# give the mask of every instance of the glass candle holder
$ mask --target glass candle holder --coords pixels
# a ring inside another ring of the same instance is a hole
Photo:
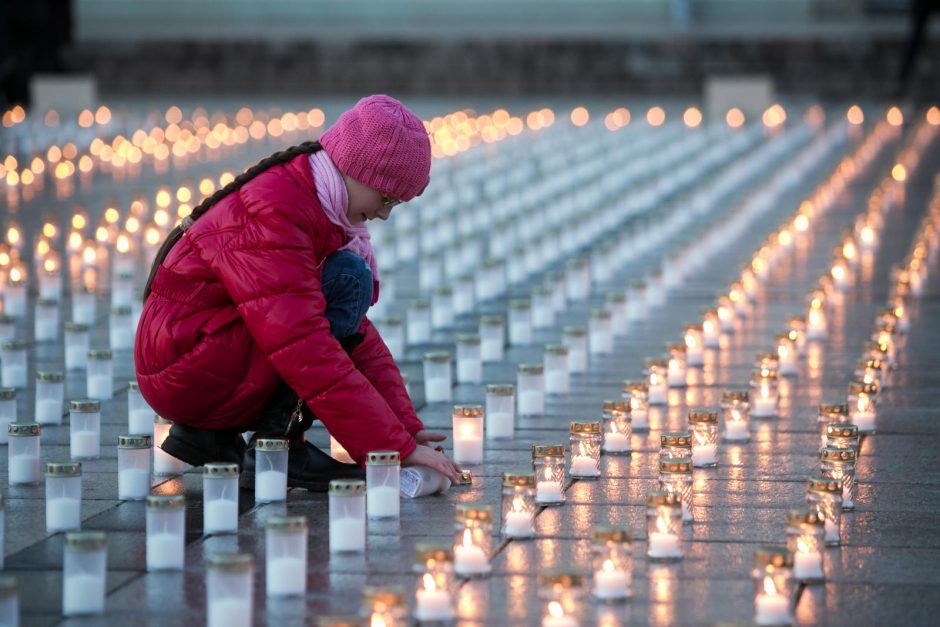
[[[806,499],[808,508],[814,511],[824,524],[824,540],[826,546],[839,546],[841,539],[842,485],[841,481],[836,480],[826,477],[814,477],[809,480]]]
[[[101,404],[99,400],[85,399],[70,401],[70,453],[72,459],[97,459],[100,455]]]
[[[41,424],[51,424],[60,425],[63,421],[64,391],[64,373],[60,372],[43,371],[37,372],[36,385],[35,420]]]
[[[457,504],[455,512],[454,560],[454,570],[457,575],[465,578],[486,576],[491,572],[490,557],[492,538],[492,508],[488,505],[481,505],[461,503]]]
[[[34,339],[38,342],[42,342],[53,341],[57,339],[60,320],[59,311],[59,302],[55,300],[38,299],[36,303],[34,319]]]
[[[763,372],[766,371],[773,375],[779,376],[779,361],[776,351],[772,352],[763,352],[757,354],[754,362],[755,370]]]
[[[602,405],[603,417],[603,437],[602,450],[605,455],[630,455],[632,450],[631,440],[632,432],[631,416],[627,400],[605,400]]]
[[[508,320],[508,331],[509,345],[514,346],[523,345],[531,343],[533,338],[531,320],[531,302],[527,299],[514,299],[509,301]]]
[[[581,478],[595,478],[600,476],[600,460],[602,439],[600,422],[570,422],[570,431],[571,464],[569,470],[570,476]]]
[[[826,447],[820,454],[821,475],[842,483],[842,511],[850,511],[855,509],[855,501],[857,497],[856,466],[856,451],[853,449],[831,448]]]
[[[425,391],[425,401],[429,403],[452,402],[452,384],[451,361],[450,353],[445,351],[437,351],[425,353],[423,362]]]
[[[724,426],[724,439],[728,442],[749,442],[749,392],[745,390],[730,390],[722,393],[721,404]]]
[[[486,393],[485,408],[485,433],[487,438],[494,439],[512,439],[514,435],[515,407],[515,386],[511,384],[488,384],[485,389]]]
[[[534,536],[534,521],[536,505],[536,485],[535,474],[526,472],[503,472],[502,477],[501,500],[501,533],[504,537],[513,538],[528,538]]]
[[[806,322],[804,318],[800,317],[790,317],[787,322],[789,339],[795,344],[797,356],[801,356],[805,354],[806,346]]]
[[[857,426],[852,424],[842,423],[831,423],[826,426],[826,434],[823,449],[830,448],[855,451],[857,460],[860,450],[860,439]]]
[[[829,424],[848,424],[848,405],[844,403],[827,403],[818,405],[818,415],[817,422],[820,432],[820,443],[819,452],[827,446],[828,428]]]
[[[268,519],[266,526],[265,542],[266,548],[266,593],[268,597],[302,596],[306,593],[307,567],[308,524],[306,516],[275,516]]]
[[[887,364],[878,359],[866,358],[856,362],[854,373],[855,379],[867,385],[874,385],[880,390],[887,386]]]
[[[366,490],[367,514],[370,519],[398,518],[400,513],[400,455],[398,451],[372,451],[366,455]]]
[[[563,445],[532,445],[532,456],[533,468],[536,479],[536,504],[545,506],[558,505],[565,503],[564,485],[565,473],[565,450]]]
[[[705,311],[702,324],[702,345],[706,348],[715,349],[720,348],[721,325],[721,321],[719,320],[717,307]]]
[[[798,356],[796,344],[790,337],[789,333],[783,333],[775,335],[776,345],[776,353],[779,371],[779,374],[783,376],[796,376],[798,373]]]
[[[817,341],[824,340],[827,336],[827,316],[822,304],[817,301],[812,301],[805,320],[806,337],[808,341]]]
[[[448,545],[430,544],[423,543],[415,545],[415,559],[413,570],[417,576],[414,617],[418,622],[444,622],[452,620],[455,614],[452,594],[455,589],[454,566],[454,557],[452,547]]]
[[[578,627],[581,623],[582,616],[584,612],[585,583],[584,576],[580,573],[561,571],[556,571],[538,575],[539,597],[542,604],[541,627]]]
[[[707,468],[718,466],[717,453],[719,436],[718,423],[718,412],[710,410],[693,410],[688,413],[688,417],[692,438],[692,456],[694,467]]]
[[[10,339],[0,342],[0,377],[3,387],[21,389],[27,388],[27,345],[25,341],[17,339]]]
[[[452,417],[454,462],[458,464],[467,464],[474,465],[483,463],[483,446],[484,424],[483,407],[479,405],[458,405],[453,408]]]
[[[815,510],[803,509],[795,509],[788,512],[786,532],[787,549],[794,555],[794,568],[793,575],[796,580],[806,584],[821,583],[824,579],[823,565],[824,541],[824,525]]]
[[[728,297],[734,309],[736,316],[740,318],[744,318],[748,315],[749,307],[749,301],[740,282],[734,282],[729,287]]]
[[[704,336],[703,325],[699,324],[697,325],[687,325],[684,330],[685,356],[687,365],[691,367],[699,367],[703,365],[704,361]]]
[[[759,369],[752,372],[750,383],[750,416],[757,418],[776,418],[779,395],[778,386],[778,378],[775,372],[768,369]]]
[[[8,425],[8,479],[10,485],[39,483],[40,478],[40,438],[41,428],[38,423],[20,423],[14,422]]]
[[[752,577],[754,581],[754,622],[758,625],[792,625],[795,621],[792,610],[792,599],[795,599],[792,573],[793,563],[793,556],[786,547],[766,546],[754,551],[754,567],[752,571]]]
[[[65,368],[70,371],[75,370],[84,370],[87,365],[87,355],[89,348],[89,326],[86,324],[73,322],[69,322],[64,324],[65,356]]]
[[[164,451],[161,447],[168,435],[172,422],[164,419],[159,416],[155,416],[153,422],[153,474],[159,476],[181,475],[185,469],[185,463]]]
[[[151,485],[150,465],[151,435],[121,435],[118,439],[118,498],[122,500],[144,500],[149,496]]]
[[[623,397],[629,404],[629,412],[633,431],[645,431],[649,429],[648,412],[649,408],[648,397],[648,386],[646,382],[625,381],[623,385]]]
[[[457,378],[458,384],[481,384],[483,379],[482,371],[481,340],[478,334],[458,334],[456,340]]]
[[[625,527],[599,527],[594,530],[592,549],[593,591],[594,597],[603,601],[614,602],[623,600],[632,596],[632,574],[633,566],[632,539],[629,529]]]
[[[667,386],[668,360],[658,359],[647,359],[645,373],[647,381],[647,401],[649,405],[667,405],[667,394],[668,390]]]
[[[479,333],[481,340],[481,359],[485,363],[499,362],[503,360],[505,343],[505,321],[502,316],[494,315],[485,315],[480,317],[479,324]]]
[[[171,570],[183,570],[184,564],[185,536],[185,498],[181,495],[151,495],[146,498],[146,558],[148,571]]]
[[[256,502],[277,502],[287,500],[287,490],[288,453],[289,445],[288,440],[283,438],[260,438],[255,440],[254,446],[255,452],[255,466],[254,489]]]
[[[732,333],[734,330],[734,324],[737,317],[734,306],[727,296],[723,296],[718,299],[717,311],[717,315],[719,322],[719,328],[721,333]]]
[[[0,388],[0,444],[8,444],[8,428],[10,424],[17,421],[16,390],[13,388]]]
[[[562,330],[562,344],[568,348],[568,365],[569,373],[574,374],[581,374],[587,372],[588,356],[588,331],[584,327],[576,326],[565,326]]]
[[[387,586],[383,587],[371,586],[364,586],[362,592],[362,598],[360,608],[360,618],[365,620],[356,623],[357,626],[367,624],[371,627],[384,625],[386,627],[407,627],[407,601],[404,589],[397,586]]]
[[[128,305],[126,306],[116,307],[112,309],[109,321],[109,334],[110,346],[112,350],[130,350],[133,346],[135,329],[132,318],[132,308]]]
[[[111,350],[89,350],[87,354],[86,378],[87,392],[89,398],[101,400],[109,400],[113,398],[113,360]]]
[[[648,493],[647,498],[646,522],[648,542],[646,557],[653,562],[667,562],[676,561],[682,558],[682,534],[683,517],[682,508],[678,494],[659,490],[653,490]]]
[[[613,337],[612,314],[609,310],[600,308],[595,308],[590,311],[588,330],[588,345],[589,353],[593,355],[607,355],[613,353]]]
[[[330,481],[329,488],[329,506],[330,528],[329,544],[331,553],[360,552],[365,551],[366,523],[366,504],[365,500],[366,486],[365,481],[359,480],[346,480],[340,479]]]
[[[431,328],[430,305],[427,301],[417,300],[409,301],[406,311],[406,337],[409,345],[428,343],[431,338]]]
[[[118,307],[129,307],[133,301],[134,279],[133,273],[126,272],[122,272],[115,275],[112,281],[111,288],[111,305],[113,308]]]
[[[12,627],[19,627],[20,610],[16,578],[11,576],[0,576],[0,624]]]
[[[207,561],[206,587],[207,627],[251,627],[253,612],[254,558],[251,554],[223,553],[210,555]]]
[[[0,340],[14,339],[15,335],[16,318],[6,313],[0,313]]]
[[[143,398],[139,390],[138,382],[131,380],[128,384],[128,398],[127,402],[128,412],[128,433],[135,435],[151,435],[153,427],[153,421],[156,414]]]
[[[4,312],[9,315],[15,318],[19,318],[24,316],[26,312],[26,284],[24,278],[15,278],[10,276],[3,288],[3,296]]]
[[[694,520],[692,507],[693,499],[693,467],[691,458],[661,458],[659,462],[659,488],[667,492],[676,494],[681,505],[683,521],[690,522]]]
[[[849,421],[857,426],[859,433],[868,434],[875,433],[876,411],[874,399],[878,388],[872,384],[868,384],[858,381],[849,382],[847,403],[849,414]]]
[[[239,468],[237,464],[231,463],[209,463],[204,465],[203,480],[203,516],[204,520],[203,535],[231,533],[237,533],[238,527],[239,477]]]
[[[63,567],[63,590],[62,595],[63,615],[68,617],[72,616],[102,614],[105,606],[105,588],[107,553],[106,535],[101,531],[67,532],[65,540]]]
[[[667,344],[666,349],[668,356],[666,371],[666,380],[668,388],[679,388],[687,386],[687,370],[685,344]]]
[[[563,345],[546,345],[544,348],[543,357],[545,381],[545,393],[551,395],[562,395],[569,393],[570,379],[568,363],[569,357],[569,349]]]
[[[96,313],[96,300],[94,291],[82,287],[73,290],[72,299],[72,322],[78,324],[90,325],[94,324]],[[84,353],[82,358],[84,361]]]
[[[544,369],[542,364],[519,364],[517,368],[518,414],[522,416],[535,416],[544,414]]]
[[[552,301],[553,293],[553,288],[549,285],[543,285],[533,288],[531,298],[532,307],[531,311],[532,315],[532,326],[536,329],[544,329],[551,328],[555,323],[555,312]]]
[[[692,458],[692,433],[687,432],[665,432],[660,434],[660,444],[659,455],[660,459]]]
[[[432,290],[431,301],[431,323],[432,329],[442,329],[453,325],[454,319],[454,310],[453,306],[454,296],[454,292],[452,288],[447,286],[440,286]]]
[[[400,360],[404,357],[406,344],[405,335],[405,328],[401,318],[390,316],[381,318],[377,320],[378,326],[381,330],[381,334],[392,356],[396,361]]]
[[[46,497],[45,501],[46,529],[48,533],[77,530],[81,529],[82,469],[80,463],[72,462],[65,463],[47,463],[45,467],[46,481]]]

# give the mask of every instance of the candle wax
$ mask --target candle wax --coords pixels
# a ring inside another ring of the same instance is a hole
[[[793,620],[790,614],[789,601],[782,595],[777,594],[771,595],[760,593],[755,600],[755,622],[759,625],[787,625],[792,624]]]
[[[603,446],[603,450],[609,452],[627,452],[631,451],[631,444],[630,437],[625,434],[618,432],[605,432]]]
[[[569,381],[568,372],[554,370],[545,373],[545,392],[551,394],[566,394],[569,390]]]
[[[107,375],[94,375],[87,378],[87,389],[88,397],[94,399],[107,400],[113,398],[113,380],[111,376]]]
[[[487,437],[494,439],[505,439],[512,438],[514,434],[514,415],[510,412],[487,412],[485,427]]]
[[[633,430],[647,429],[649,427],[648,418],[648,411],[645,409],[631,409],[631,421]]]
[[[649,556],[656,558],[670,558],[681,557],[681,550],[678,537],[675,534],[662,532],[651,532],[649,539]]]
[[[255,474],[255,500],[265,502],[282,501],[286,499],[287,485],[287,474],[276,470],[268,470],[261,472]]]
[[[157,570],[182,570],[184,561],[184,539],[182,534],[168,533],[147,534],[146,547],[147,567],[148,571]]]
[[[753,407],[751,410],[751,415],[755,417],[772,417],[776,415],[776,407],[777,403],[776,398],[772,397],[767,398],[760,396],[756,396],[753,401]]]
[[[9,481],[11,484],[20,483],[33,483],[39,480],[39,460],[37,456],[26,454],[13,455],[9,460]]]
[[[817,551],[805,552],[797,551],[794,555],[794,567],[793,574],[795,578],[802,580],[813,580],[823,578],[822,557],[821,553]]]
[[[518,411],[520,415],[538,415],[543,413],[544,409],[544,399],[542,391],[532,390],[520,391],[518,405]]]
[[[416,597],[415,618],[420,621],[444,621],[453,618],[453,610],[451,602],[451,597],[448,591],[439,589],[427,590],[429,589],[419,589],[416,593]]]
[[[185,464],[180,460],[170,455],[155,445],[153,451],[154,455],[153,459],[154,471],[154,475],[177,475],[182,474],[185,469]]]
[[[460,575],[474,575],[487,573],[490,571],[490,567],[487,556],[481,547],[474,545],[467,546],[458,544],[455,548],[455,562],[454,564],[455,572]]]
[[[119,471],[118,475],[119,499],[126,500],[141,500],[146,498],[150,494],[151,482],[149,469],[137,468],[126,468]]]
[[[207,534],[221,532],[236,532],[238,525],[238,507],[235,501],[227,499],[215,499],[204,503],[204,533]]]
[[[824,540],[828,543],[832,542],[837,544],[840,540],[840,532],[839,527],[835,522],[828,518],[824,520],[825,532]]]
[[[665,385],[650,385],[648,388],[648,403],[654,405],[663,405],[667,403],[667,389]]]
[[[536,488],[536,501],[540,503],[556,503],[562,501],[562,490],[560,482],[550,481],[538,481]]]
[[[709,443],[710,444],[697,444],[693,446],[693,465],[697,467],[702,467],[716,464],[716,459],[717,445]]]
[[[59,497],[46,500],[46,527],[48,532],[52,532],[72,530],[77,530],[81,528],[80,501],[78,498],[64,497]]]
[[[267,560],[266,577],[266,591],[268,596],[279,596],[302,595],[306,592],[306,566],[302,557],[280,557]]]
[[[582,455],[575,455],[572,459],[570,470],[570,475],[578,477],[591,477],[600,475],[596,460],[590,456]]]
[[[150,434],[152,431],[155,414],[151,409],[147,408],[133,410],[129,412],[128,423],[128,430],[131,435],[139,435]]]
[[[48,341],[56,339],[57,324],[57,320],[42,319],[37,317],[34,327],[35,337],[35,341]]]
[[[533,513],[526,511],[507,511],[503,527],[503,535],[510,537],[531,537],[533,534]]]
[[[587,371],[587,353],[585,350],[577,349],[569,346],[568,367],[569,373],[575,374],[578,373],[583,373]]]
[[[71,432],[71,458],[97,458],[100,453],[100,441],[98,431],[81,430]]]
[[[742,421],[728,421],[726,424],[725,439],[729,441],[747,441],[749,438],[747,424]]]
[[[458,464],[481,464],[483,460],[483,438],[476,436],[470,436],[458,433],[454,435],[453,451],[454,449],[454,462]]]
[[[65,353],[65,365],[67,370],[75,370],[84,369],[86,366],[86,358],[88,349],[87,344],[77,346],[67,345]]]
[[[104,611],[104,600],[105,584],[104,577],[88,574],[80,574],[66,577],[63,584],[63,614],[67,616],[86,614],[98,614]]]
[[[860,433],[869,433],[875,431],[875,419],[876,417],[875,412],[860,412],[856,411],[851,418],[851,423],[857,426]]]
[[[367,504],[367,514],[369,518],[394,518],[399,516],[400,510],[400,496],[398,487],[380,485],[378,486],[367,486],[366,496]]]
[[[251,601],[247,599],[237,598],[225,598],[210,601],[208,611],[208,618],[207,627],[250,627],[252,623]]]
[[[365,522],[359,519],[348,517],[350,518],[341,518],[330,521],[330,536],[329,540],[331,552],[356,552],[365,550]]]
[[[61,399],[38,399],[36,406],[36,422],[42,424],[61,424],[63,416],[63,404]]]
[[[26,388],[26,368],[18,365],[3,365],[0,369],[0,375],[2,375],[2,382],[4,387],[21,388]]]
[[[450,381],[443,378],[433,378],[425,380],[425,394],[427,403],[446,402],[451,401],[451,388]]]
[[[628,582],[626,573],[621,569],[617,569],[610,571],[600,569],[594,573],[594,594],[597,598],[604,599],[618,599],[628,597]]]
[[[568,615],[563,615],[561,616],[547,616],[542,620],[541,625],[543,627],[579,627],[579,624],[576,618]]]

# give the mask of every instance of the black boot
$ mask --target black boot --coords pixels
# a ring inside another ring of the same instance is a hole
[[[175,423],[170,428],[169,433],[161,447],[167,453],[193,466],[200,466],[212,462],[225,462],[241,464],[246,446],[245,442],[238,430],[226,429],[218,430],[202,429]]]

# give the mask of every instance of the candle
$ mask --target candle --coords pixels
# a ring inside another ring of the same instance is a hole
[[[100,453],[100,443],[98,431],[83,430],[71,432],[71,458],[97,458]]]
[[[61,400],[57,399],[40,399],[37,401],[36,414],[36,422],[43,424],[61,424],[63,415],[63,405]]]
[[[577,374],[586,372],[588,360],[587,351],[579,347],[569,345],[568,369],[569,373]]]
[[[840,539],[840,531],[838,525],[834,521],[827,517],[824,522],[825,528],[825,534],[824,538],[825,542],[834,542],[838,543]]]
[[[237,503],[232,500],[223,498],[219,499],[215,499],[204,504],[204,533],[223,532],[232,532],[237,530],[238,518],[238,512]]]
[[[288,556],[274,559],[268,562],[266,576],[266,588],[268,596],[285,596],[295,594],[302,594],[305,587],[303,584],[306,579],[306,572],[304,560],[300,557],[292,557]]]
[[[416,599],[415,618],[420,621],[445,621],[453,618],[453,611],[450,593],[446,590],[438,588],[431,573],[425,573],[423,577],[423,589],[419,589],[416,593]]]
[[[612,431],[605,432],[604,439],[603,450],[609,452],[627,452],[631,451],[631,444],[630,437],[617,431]]]
[[[156,533],[147,536],[146,545],[148,570],[180,569],[182,567],[184,550],[184,539],[181,534],[169,533]]]
[[[513,415],[511,412],[486,412],[486,436],[493,439],[501,439],[512,438],[514,432]]]
[[[398,517],[400,509],[400,496],[398,487],[380,485],[378,486],[368,486],[366,494],[367,508],[367,514],[369,518],[381,518]]]
[[[478,383],[482,381],[482,365],[480,359],[466,359],[457,359],[457,378],[460,383]]]
[[[594,595],[601,599],[615,599],[626,598],[628,595],[628,579],[626,574],[623,569],[615,567],[611,560],[605,560],[602,569],[598,570],[594,575]]]
[[[232,597],[216,600],[212,600],[209,605],[207,627],[250,627],[252,621],[251,604],[249,600]]]
[[[681,549],[678,536],[674,533],[670,531],[666,521],[661,515],[656,518],[656,531],[652,531],[649,535],[649,544],[648,555],[653,558],[676,558],[681,557]]]
[[[119,499],[136,500],[143,499],[150,494],[151,480],[149,469],[135,468],[126,468],[119,471],[118,478],[118,487]]]
[[[0,373],[4,387],[17,388],[26,388],[26,368],[23,366],[12,364],[10,365],[3,365]]]
[[[449,401],[451,397],[451,386],[449,380],[442,378],[430,378],[425,383],[426,402],[430,403],[443,402]]]
[[[47,531],[52,532],[80,529],[81,525],[80,506],[80,500],[77,498],[65,497],[57,497],[46,500],[46,525]]]
[[[782,595],[778,594],[771,577],[764,577],[764,592],[757,595],[755,602],[755,622],[759,625],[776,625],[783,624],[790,625],[793,621],[790,615],[789,600]]]
[[[762,388],[761,390],[761,394],[755,397],[753,401],[754,405],[751,415],[758,417],[772,417],[776,415],[776,399],[765,395],[770,393]]]
[[[463,433],[458,433],[454,435],[454,461],[459,464],[481,464],[483,460],[483,438],[475,435],[467,435]]]
[[[587,455],[575,455],[572,459],[570,471],[571,476],[584,477],[590,477],[599,476],[600,473],[595,459]]]
[[[548,607],[548,615],[544,617],[541,623],[542,627],[579,627],[578,621],[573,617],[565,614],[563,606],[558,601],[551,601]]]
[[[94,375],[87,378],[87,391],[89,398],[98,399],[108,399],[112,398],[113,392],[113,384],[112,377],[107,375]]]
[[[717,445],[713,443],[700,443],[696,442],[693,446],[693,462],[696,467],[701,467],[716,464],[716,457]]]
[[[33,483],[38,481],[39,473],[39,459],[37,456],[26,454],[13,455],[9,460],[9,467],[8,476],[10,484],[25,483]]]
[[[273,501],[282,501],[286,499],[287,483],[287,474],[276,470],[266,470],[255,474],[255,500],[260,501],[270,502]]]
[[[536,501],[540,503],[555,503],[561,501],[562,491],[561,482],[546,480],[537,482],[536,489]]]
[[[781,375],[796,375],[798,371],[795,352],[783,346],[778,348],[778,366]]]
[[[543,392],[536,390],[520,391],[519,398],[519,413],[523,415],[535,415],[543,413],[544,409],[544,403]]]
[[[748,428],[746,423],[742,420],[729,420],[726,424],[725,439],[729,441],[747,441],[749,438]]]
[[[330,521],[330,535],[329,540],[331,552],[356,552],[365,550],[365,522],[359,519],[350,517],[339,518]]]
[[[646,408],[638,409],[632,406],[631,413],[631,419],[633,430],[647,429],[649,427],[648,416],[648,412]]]
[[[686,369],[672,360],[670,359],[667,376],[667,383],[669,387],[684,387],[686,384]]]
[[[86,364],[86,357],[88,348],[87,345],[68,346],[66,347],[65,356],[65,361],[66,369],[70,370],[79,369],[84,369]]]
[[[805,552],[801,550],[794,553],[794,575],[797,579],[806,580],[817,580],[823,578],[822,557],[820,551],[809,551]]]
[[[153,421],[155,414],[151,409],[144,408],[134,410],[129,413],[128,426],[130,434],[149,434],[152,430]]]
[[[512,509],[506,512],[503,528],[503,534],[510,537],[531,537],[534,533],[533,527],[534,517],[533,512],[526,510],[524,500],[520,495],[513,498]]]
[[[104,601],[105,583],[104,578],[90,574],[71,575],[65,579],[63,598],[63,613],[69,616],[85,614],[92,614],[101,613]]]
[[[553,370],[545,372],[545,392],[552,394],[566,394],[569,390],[569,379],[567,371],[562,371]]]
[[[810,340],[816,340],[825,339],[827,333],[825,315],[821,310],[815,308],[810,310],[807,318],[806,327],[806,337]]]
[[[490,568],[487,556],[483,549],[473,543],[471,529],[465,529],[462,544],[455,547],[455,572],[460,575],[474,575],[483,574],[489,572]]]
[[[875,431],[875,424],[876,414],[872,411],[855,411],[851,417],[851,423],[857,426],[860,433]]]
[[[648,389],[648,400],[649,404],[658,405],[666,404],[667,400],[667,386],[658,380],[654,383],[652,377]],[[636,421],[636,417],[634,415],[634,425]]]

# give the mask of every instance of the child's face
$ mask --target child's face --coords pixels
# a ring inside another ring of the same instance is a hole
[[[349,201],[347,216],[350,223],[354,225],[360,224],[368,220],[376,219],[387,220],[393,208],[386,206],[383,202],[382,194],[378,191],[344,175]]]

